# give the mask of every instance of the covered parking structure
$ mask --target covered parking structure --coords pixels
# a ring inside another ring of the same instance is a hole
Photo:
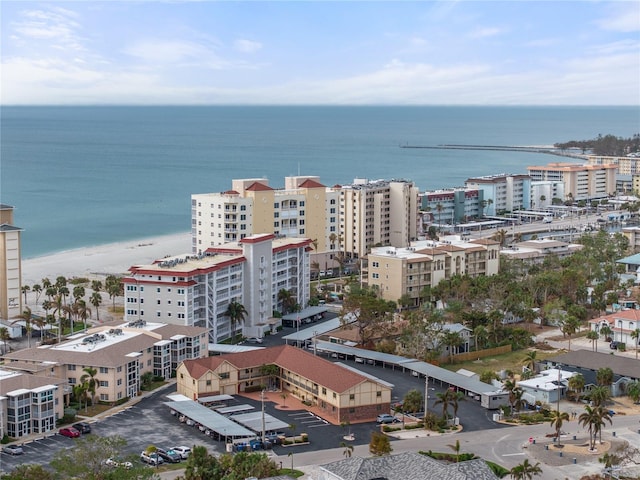
[[[284,422],[266,413],[255,411],[257,412],[252,412],[234,415],[230,418],[251,430],[257,433],[261,433],[263,429],[263,418],[264,420],[264,431],[267,432],[281,430],[289,427],[289,423]]]
[[[324,306],[312,306],[304,309],[299,312],[289,314],[282,316],[282,327],[297,328],[304,324],[309,324],[317,321],[323,318],[324,313],[328,312],[328,308]]]
[[[433,381],[437,381],[442,385],[454,387],[468,395],[476,397],[492,393],[497,393],[498,389],[491,385],[425,362],[410,358],[352,347],[325,341],[316,341],[316,350],[335,357],[351,358],[360,363],[376,364],[394,369],[399,368],[404,372],[408,370],[424,377],[428,377]]]
[[[315,325],[295,332],[282,337],[286,344],[304,345],[313,340],[314,337],[317,337],[339,328],[344,324],[340,316]]]
[[[238,438],[255,437],[255,433],[241,425],[218,413],[192,400],[164,402],[170,409],[201,425],[207,429],[216,433],[218,438],[229,438],[233,439]]]

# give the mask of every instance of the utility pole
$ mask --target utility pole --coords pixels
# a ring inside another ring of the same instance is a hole
[[[265,440],[265,416],[264,395],[265,390],[262,390],[261,393],[261,400],[262,406],[261,404],[262,428],[262,435],[261,439],[263,443]]]
[[[429,388],[428,386],[429,382],[429,378],[428,373],[425,377],[425,385],[424,406],[424,413],[425,429],[426,427],[426,420],[428,409],[428,396]]]

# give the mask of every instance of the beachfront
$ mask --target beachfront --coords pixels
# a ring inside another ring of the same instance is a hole
[[[95,279],[101,279],[111,274],[119,276],[125,275],[131,266],[149,264],[156,260],[167,256],[191,252],[191,237],[190,232],[128,241],[66,251],[50,255],[22,260],[22,285],[32,286],[36,284],[41,284],[42,278],[49,278],[53,283],[58,276],[63,276],[67,278],[80,277]]]

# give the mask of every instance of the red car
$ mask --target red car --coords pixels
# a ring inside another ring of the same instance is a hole
[[[80,436],[80,432],[76,429],[72,427],[64,427],[66,428],[61,428],[58,433],[63,436],[71,438],[75,438]]]

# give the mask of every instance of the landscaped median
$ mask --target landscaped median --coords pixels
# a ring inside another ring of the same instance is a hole
[[[300,435],[288,437],[283,437],[281,445],[284,447],[288,447],[301,445],[305,445],[310,443],[308,439],[308,434],[302,432]]]

